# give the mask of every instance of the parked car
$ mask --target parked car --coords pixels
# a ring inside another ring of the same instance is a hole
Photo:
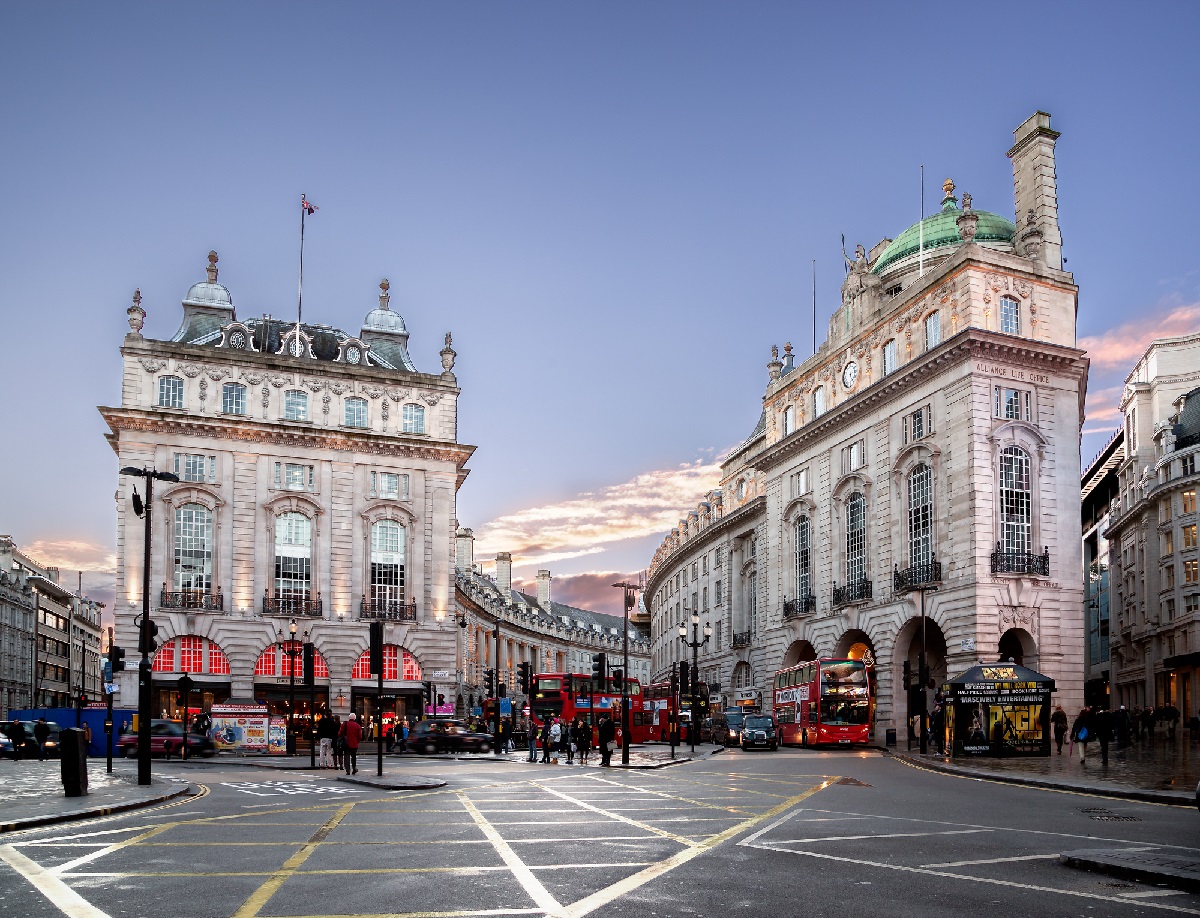
[[[162,755],[169,759],[172,755],[180,755],[183,747],[185,734],[182,725],[174,721],[156,719],[151,721],[151,756]],[[216,752],[216,747],[212,740],[206,735],[188,732],[186,738],[188,755],[213,756]],[[118,738],[118,748],[125,757],[135,757],[138,752],[138,737],[136,733],[125,733]]]
[[[36,758],[38,754],[38,746],[34,733],[34,727],[37,721],[21,721],[20,724],[24,731],[24,740],[21,754],[22,758]],[[45,756],[55,758],[59,757],[59,742],[61,727],[55,722],[47,722],[50,732],[45,747]],[[9,757],[15,757],[14,741],[11,734],[15,721],[1,721],[0,726],[0,734],[10,741],[7,749],[0,744],[0,753]]]
[[[754,748],[765,748],[774,750],[778,748],[776,727],[772,716],[766,715],[750,715],[745,718],[742,726],[740,744],[743,750]]]
[[[490,734],[472,732],[462,720],[436,719],[428,719],[419,722],[412,727],[407,742],[408,748],[416,752],[426,754],[460,752],[472,752],[489,753],[494,743]]]
[[[0,733],[0,758],[15,758],[14,745],[12,741],[6,733]]]
[[[740,711],[728,711],[714,715],[712,719],[711,734],[712,741],[725,747],[739,744],[744,717]]]

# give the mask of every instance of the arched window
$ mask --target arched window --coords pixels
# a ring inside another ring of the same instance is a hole
[[[174,584],[175,590],[180,593],[206,595],[212,590],[212,550],[213,534],[212,513],[206,507],[196,504],[185,504],[175,509]]]
[[[866,513],[865,500],[861,492],[854,492],[848,499],[846,507],[846,581],[848,585],[853,586],[866,579]]]
[[[308,417],[308,395],[301,390],[287,390],[284,394],[284,419],[298,421],[306,421]]]
[[[811,537],[809,517],[802,516],[795,522],[795,559],[796,593],[797,598],[802,600],[806,597],[813,595],[810,546]]]
[[[824,387],[818,387],[813,394],[814,417],[818,417],[822,415],[826,412],[826,393]]]
[[[371,532],[370,597],[374,602],[403,604],[405,599],[405,530],[398,522],[391,520],[381,520],[373,524]]]
[[[1010,446],[1003,449],[1000,456],[1000,538],[1002,550],[1011,553],[1027,553],[1032,551],[1032,510],[1031,461],[1029,455],[1021,447]]]
[[[731,682],[734,689],[740,689],[751,688],[753,685],[753,676],[751,668],[748,663],[743,661],[736,664],[732,673]]]
[[[348,427],[364,428],[368,426],[367,401],[363,398],[356,397],[346,398],[344,405],[344,425]]]
[[[1018,300],[1010,296],[1003,296],[1000,301],[1000,331],[1007,334],[1020,335],[1020,304]]]
[[[227,414],[240,415],[246,415],[247,390],[244,385],[237,383],[227,383],[223,385],[222,398],[222,412]]]
[[[932,471],[928,465],[920,464],[909,474],[908,489],[908,504],[910,565],[924,565],[932,561],[933,547],[933,528]]]
[[[424,407],[416,404],[404,404],[402,411],[402,432],[407,433],[416,433],[421,434],[425,433],[425,411]]]
[[[168,376],[159,378],[158,403],[159,407],[178,408],[183,408],[183,381],[180,377]]]
[[[280,599],[309,600],[312,583],[311,553],[312,549],[312,521],[301,513],[291,512],[279,515],[276,520],[275,557],[275,593]]]
[[[420,681],[422,677],[420,665],[416,658],[406,649],[393,644],[384,644],[384,680]],[[369,679],[375,677],[370,668],[370,651],[364,651],[357,660],[352,670],[352,679]]]

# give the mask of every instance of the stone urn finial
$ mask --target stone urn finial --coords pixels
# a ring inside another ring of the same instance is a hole
[[[956,218],[956,223],[960,237],[966,243],[972,243],[976,235],[979,215],[971,209],[971,196],[967,193],[963,193],[963,212]]]
[[[942,188],[947,197],[952,196],[956,186],[952,179],[948,178],[944,181]]]
[[[379,299],[379,308],[385,310],[389,309],[390,297],[389,291],[390,287],[390,283],[387,278],[383,278],[379,285],[381,292]]]
[[[445,343],[443,348],[440,353],[444,373],[449,375],[452,371],[455,363],[456,352],[452,347],[452,333],[448,331],[445,335]]]
[[[771,351],[772,359],[767,365],[769,373],[770,380],[775,381],[781,378],[783,365],[779,358],[779,350],[777,345],[772,345]]]
[[[210,250],[207,257],[209,263],[206,269],[208,279],[208,283],[213,284],[217,283],[218,271],[217,265],[219,258],[216,250]]]
[[[140,336],[147,313],[141,306],[142,296],[140,292],[140,288],[136,288],[132,300],[132,305],[127,310],[128,321],[133,334]]]

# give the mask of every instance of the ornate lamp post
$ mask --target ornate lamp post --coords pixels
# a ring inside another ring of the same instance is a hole
[[[703,627],[703,640],[700,639],[700,617],[697,609],[691,612],[692,639],[688,641],[687,625],[682,622],[679,626],[679,637],[686,647],[690,647],[692,651],[692,664],[689,676],[690,686],[681,686],[681,691],[686,691],[691,699],[690,707],[691,717],[689,732],[691,751],[695,754],[696,735],[698,731],[698,725],[696,721],[696,708],[695,704],[699,681],[698,670],[698,649],[708,643],[712,634],[712,629],[710,624],[706,622]]]
[[[303,647],[295,647],[298,625],[294,618],[289,621],[288,632],[289,636],[288,641],[284,643],[284,634],[282,628],[277,629],[277,645],[284,656],[289,659],[289,704],[287,722],[287,733],[286,750],[288,755],[295,755],[294,715],[295,697],[295,659],[303,655]],[[302,636],[302,643],[309,643],[309,633],[307,629]]]

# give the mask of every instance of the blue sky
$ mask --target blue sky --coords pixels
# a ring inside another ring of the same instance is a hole
[[[1054,114],[1064,252],[1081,288],[1079,332],[1101,357],[1091,389],[1110,396],[1145,334],[1200,327],[1198,251],[1197,4],[861,4],[619,3],[257,4],[7,4],[0,8],[0,174],[5,179],[0,245],[7,347],[0,369],[8,425],[0,462],[0,528],[53,561],[89,570],[84,584],[101,594],[114,537],[115,462],[94,406],[119,399],[119,345],[132,288],[143,289],[148,335],[169,338],[178,324],[179,302],[212,248],[242,314],[294,311],[298,196],[303,191],[322,208],[308,227],[305,317],[356,330],[387,275],[420,369],[436,370],[443,332],[453,329],[461,384],[460,438],[480,446],[459,500],[459,519],[488,537],[480,543],[556,573],[563,598],[581,601],[610,574],[644,568],[662,533],[711,483],[713,457],[742,439],[757,419],[771,343],[811,349],[810,260],[817,259],[820,328],[836,304],[842,273],[839,236],[868,246],[917,220],[919,164],[925,163],[930,210],[947,175],[982,208],[1011,216],[1010,131],[1038,107]],[[1108,396],[1090,402],[1085,461],[1114,425]],[[619,528],[607,524],[627,501],[645,498]]]

